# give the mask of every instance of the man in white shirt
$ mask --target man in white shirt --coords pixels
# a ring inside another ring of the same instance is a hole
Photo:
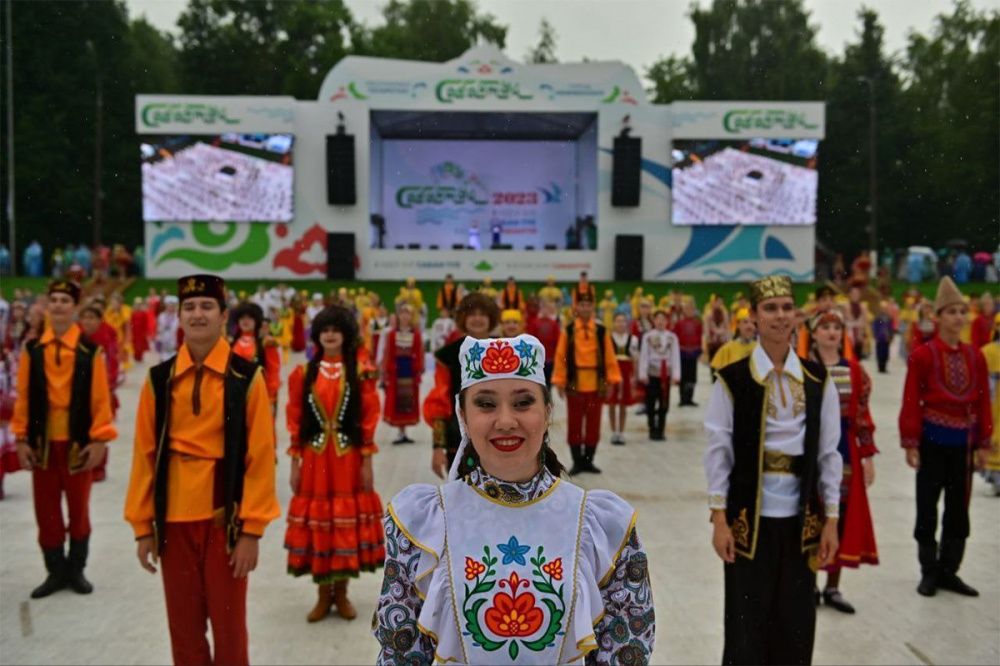
[[[654,328],[645,332],[642,336],[639,356],[638,381],[645,386],[645,404],[650,440],[655,441],[665,441],[665,420],[669,405],[670,384],[680,385],[680,346],[677,336],[666,328],[670,316],[663,310],[657,310],[653,316]]]
[[[837,529],[842,460],[837,448],[840,435],[840,400],[823,366],[797,357],[789,342],[795,314],[791,282],[786,276],[770,276],[751,284],[752,316],[758,327],[759,343],[748,357],[721,368],[704,418],[708,443],[704,457],[713,527],[713,547],[725,564],[725,633],[724,664],[810,664],[815,630],[815,571],[831,561],[838,547]]]

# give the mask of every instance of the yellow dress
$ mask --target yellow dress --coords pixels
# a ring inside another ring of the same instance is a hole
[[[131,320],[132,311],[130,306],[122,305],[120,309],[116,311],[110,308],[105,311],[104,319],[115,331],[118,338],[119,346],[124,359],[121,365],[122,372],[128,369],[132,366],[132,357],[133,353],[131,337],[128,334],[127,328]]]
[[[982,351],[986,360],[992,397],[992,408],[993,428],[992,441],[993,447],[986,463],[986,470],[993,472],[1000,472],[1000,341],[995,341],[982,347]]]

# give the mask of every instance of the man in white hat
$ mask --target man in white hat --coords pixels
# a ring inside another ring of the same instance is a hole
[[[957,575],[970,531],[968,508],[974,466],[981,469],[991,448],[992,421],[987,369],[984,357],[977,349],[960,341],[960,335],[968,320],[969,308],[954,282],[947,276],[940,280],[934,305],[938,328],[937,336],[910,354],[899,423],[901,442],[909,465],[917,471],[917,514],[914,532],[922,575],[917,590],[922,596],[935,596],[937,589],[945,589],[966,596],[978,596],[978,591],[962,581]],[[936,539],[938,518],[937,503],[943,489],[945,495],[940,551]]]

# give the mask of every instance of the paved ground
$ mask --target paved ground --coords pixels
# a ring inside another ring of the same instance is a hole
[[[918,575],[912,529],[914,514],[914,481],[899,449],[895,422],[901,394],[903,367],[894,359],[890,375],[876,375],[873,405],[881,454],[877,459],[877,480],[870,492],[882,565],[845,572],[841,588],[859,611],[851,617],[823,608],[819,613],[815,662],[821,664],[999,664],[1000,656],[1000,499],[990,496],[985,485],[977,478],[972,501],[972,532],[962,576],[984,594],[972,600],[944,592],[929,600],[914,593]],[[120,437],[112,450],[109,480],[94,487],[92,557],[88,572],[97,589],[90,598],[67,591],[39,601],[29,600],[29,591],[44,578],[31,505],[30,478],[22,472],[6,478],[7,499],[0,503],[0,664],[164,664],[171,660],[160,580],[138,568],[130,529],[121,516],[131,454],[132,422],[142,373],[133,369],[121,394]],[[649,554],[658,622],[654,663],[719,663],[722,646],[722,567],[711,549],[700,457],[704,441],[701,428],[702,408],[670,409],[666,444],[646,441],[642,417],[630,416],[627,447],[600,446],[597,459],[604,475],[577,477],[581,485],[613,489],[640,509],[639,529]],[[284,523],[274,522],[262,542],[260,567],[251,575],[249,620],[251,661],[260,664],[372,664],[378,648],[368,629],[382,577],[368,574],[350,587],[360,618],[350,623],[335,618],[310,626],[303,619],[314,601],[314,588],[307,580],[287,577],[282,543]],[[386,501],[406,483],[431,480],[429,430],[423,426],[413,431],[418,444],[396,448],[389,443],[395,433],[383,426],[377,436],[382,449],[375,466],[376,485]],[[286,508],[289,500],[287,458],[278,469],[280,500]],[[564,408],[559,405],[553,441],[564,442]],[[705,367],[698,368],[702,379],[695,399],[704,404],[709,388]]]

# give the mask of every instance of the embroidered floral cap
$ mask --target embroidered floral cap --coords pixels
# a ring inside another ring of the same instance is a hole
[[[464,390],[483,382],[501,379],[522,379],[546,386],[544,373],[545,351],[539,340],[531,335],[523,334],[512,338],[500,338],[481,340],[467,336],[460,347],[459,356],[461,371],[461,389]],[[448,481],[457,479],[459,466],[469,439],[463,419],[459,415],[458,420],[462,439],[448,476]],[[456,394],[455,414],[460,415],[459,399]]]

